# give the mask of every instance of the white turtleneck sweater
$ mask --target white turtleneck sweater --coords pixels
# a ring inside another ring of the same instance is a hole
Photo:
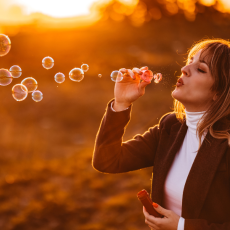
[[[188,127],[188,129],[181,147],[175,156],[174,160],[169,171],[165,181],[164,188],[164,197],[163,201],[165,209],[171,210],[180,216],[178,225],[177,230],[184,230],[184,224],[185,218],[181,217],[182,207],[182,201],[184,186],[191,168],[196,156],[199,145],[199,140],[198,135],[196,135],[197,124],[200,118],[201,118],[205,111],[199,112],[189,112],[185,110],[186,114],[186,124]],[[207,129],[200,141],[203,142],[204,138],[207,133]]]
[[[182,208],[182,201],[184,186],[191,168],[196,156],[199,145],[199,139],[196,134],[197,124],[200,118],[201,118],[205,111],[199,112],[188,112],[185,108],[186,116],[186,124],[188,127],[188,129],[181,147],[177,153],[172,164],[165,181],[164,188],[164,196],[163,203],[165,208],[174,212],[181,217],[178,223],[177,230],[184,230],[184,223],[185,219],[181,216]],[[207,129],[201,139],[202,143],[207,133]],[[113,102],[110,108],[115,112],[116,112],[113,108]]]

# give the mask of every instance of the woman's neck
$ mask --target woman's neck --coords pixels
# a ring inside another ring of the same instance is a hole
[[[185,109],[186,117],[186,124],[191,132],[195,134],[196,134],[197,126],[198,122],[201,118],[205,112],[206,111],[196,112],[190,112]]]

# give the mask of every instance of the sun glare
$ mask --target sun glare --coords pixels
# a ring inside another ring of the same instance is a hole
[[[41,0],[37,1],[25,0],[14,0],[15,4],[19,4],[24,7],[27,14],[29,14],[37,12],[45,14],[54,17],[70,17],[77,16],[86,15],[90,13],[90,6],[95,2],[97,2],[97,0]]]
[[[209,6],[214,5],[216,2],[216,0],[200,0],[200,3],[205,4],[203,5]]]
[[[54,17],[64,18],[65,17],[70,17],[86,15],[90,14],[90,8],[94,2],[108,2],[111,0],[38,0],[40,1],[34,0],[13,0],[15,4],[18,4],[22,6],[25,10],[27,14],[38,12]],[[119,0],[125,4],[131,4],[137,0]]]

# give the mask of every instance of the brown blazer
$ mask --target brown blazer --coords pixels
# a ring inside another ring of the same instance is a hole
[[[126,128],[130,120],[131,109],[132,105],[126,111],[114,112],[110,109],[113,98],[108,104],[97,134],[94,151],[92,164],[95,169],[101,172],[110,173],[122,173],[148,167],[153,166],[153,175],[151,187],[151,197],[153,201],[164,207],[163,204],[163,188],[166,177],[175,156],[182,144],[188,128],[185,121],[182,123],[177,119],[174,113],[169,113],[165,115],[160,119],[159,124],[152,127],[142,135],[136,135],[133,139],[123,142],[122,138]],[[182,202],[182,217],[185,218],[185,225],[184,230],[230,230],[230,175],[229,171],[230,163],[230,149],[226,139],[215,139],[208,132],[196,157],[190,171],[184,188]],[[226,123],[222,122],[213,127],[216,131],[226,128]]]

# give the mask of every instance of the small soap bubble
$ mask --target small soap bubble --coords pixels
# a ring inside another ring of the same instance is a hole
[[[69,73],[69,78],[73,81],[80,82],[84,77],[84,73],[82,69],[78,68],[76,68],[72,69]]]
[[[43,99],[43,95],[41,91],[37,90],[32,93],[32,98],[35,102],[39,102]]]
[[[62,73],[60,72],[56,74],[55,77],[54,76],[56,82],[59,83],[63,83],[65,80],[65,75]]]
[[[22,75],[22,71],[20,67],[18,65],[14,65],[10,68],[10,72],[13,78],[18,78]]]
[[[82,63],[81,68],[84,72],[86,72],[90,69],[89,68],[88,64],[83,64]]]
[[[44,58],[43,58],[42,62],[42,66],[46,69],[50,69],[54,66],[54,62],[53,58],[52,58],[48,56]]]
[[[32,77],[28,77],[28,78],[23,79],[21,83],[22,84],[27,88],[29,93],[35,91],[37,89],[38,85],[37,81],[33,78]]]
[[[98,78],[99,76],[101,79],[102,75],[103,74],[98,74]]]
[[[155,74],[153,78],[154,78],[154,82],[157,83],[159,83],[162,79],[162,74],[160,73],[156,73],[158,74]]]
[[[123,77],[123,74],[119,71],[115,70],[117,71],[113,71],[110,76],[111,76],[111,80],[115,82],[119,82],[122,81]]]
[[[27,97],[28,93],[28,89],[26,88],[27,87],[21,84],[17,84],[13,86],[12,90],[12,94],[13,98],[17,101],[22,101]]]
[[[152,71],[150,70],[144,70],[143,69],[142,74],[140,77],[142,81],[149,82],[149,84],[152,80],[154,76],[153,75]]]
[[[10,72],[6,69],[0,69],[0,85],[2,86],[6,86],[10,84],[12,82],[13,78]]]
[[[0,57],[4,56],[4,55],[8,54],[9,50],[10,52],[11,46],[11,42],[8,36],[4,35],[5,34],[0,34]]]

